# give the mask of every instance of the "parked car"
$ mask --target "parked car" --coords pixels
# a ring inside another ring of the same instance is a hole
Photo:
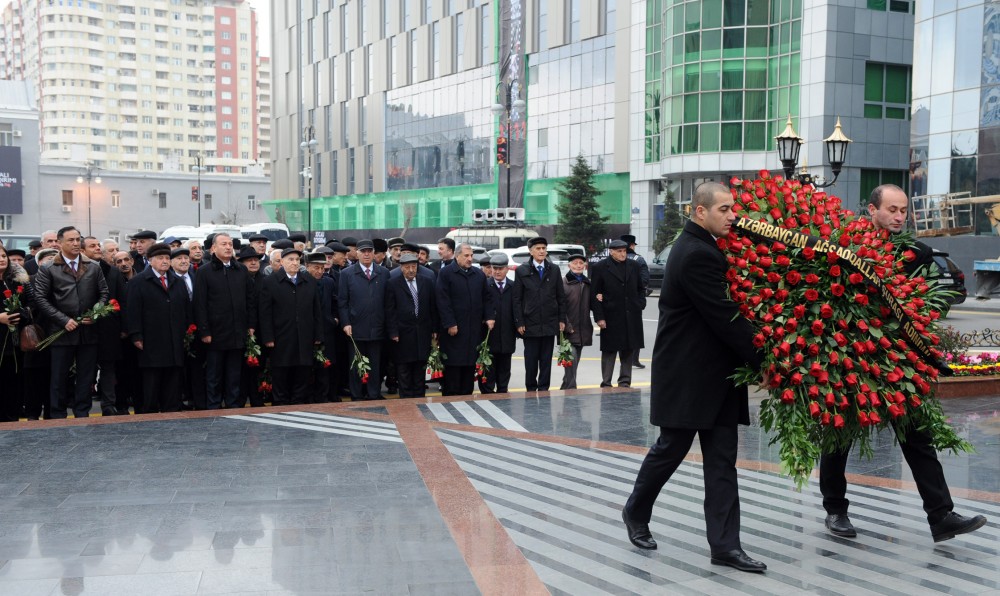
[[[949,304],[955,305],[964,303],[967,297],[967,291],[965,285],[965,275],[954,261],[950,258],[948,253],[935,249],[933,251],[933,259],[940,269],[940,277],[938,281],[939,285],[945,289],[950,290],[955,293],[949,295],[948,300]]]
[[[673,245],[669,245],[657,255],[648,264],[650,275],[649,287],[652,289],[657,289],[661,288],[664,276],[665,264]]]

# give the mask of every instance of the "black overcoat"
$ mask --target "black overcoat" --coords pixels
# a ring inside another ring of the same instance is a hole
[[[419,310],[419,316],[415,315],[412,295],[403,275],[390,275],[386,297],[386,322],[388,339],[399,337],[399,342],[391,341],[395,362],[400,363],[425,362],[430,354],[431,335],[438,330],[438,319],[434,280],[418,275],[416,279]]]
[[[181,367],[184,363],[185,353],[182,340],[191,321],[191,306],[184,283],[172,273],[168,272],[168,291],[164,290],[155,271],[150,267],[135,276],[126,286],[126,304],[131,306],[125,310],[126,327],[130,342],[143,341],[143,349],[137,351],[139,368]]]
[[[323,342],[323,317],[318,286],[315,279],[303,271],[298,272],[297,284],[293,284],[284,270],[272,273],[263,281],[259,300],[260,342],[264,343],[275,342],[269,353],[269,365],[277,367],[310,366],[314,361],[314,352],[317,342]]]
[[[478,268],[462,269],[454,262],[442,268],[438,276],[436,289],[438,313],[440,321],[439,344],[443,353],[448,356],[444,363],[449,366],[473,366],[477,359],[476,347],[481,343],[485,335],[485,329],[482,323],[495,311],[496,307],[485,283],[485,274]],[[454,336],[448,335],[448,328],[458,326],[458,333]]]
[[[602,352],[635,350],[644,347],[642,314],[646,304],[644,286],[640,273],[640,265],[636,260],[627,259],[621,263],[614,262],[613,258],[609,256],[596,265],[591,273],[591,300],[595,321],[605,320],[606,328],[600,331],[600,348]],[[603,297],[602,301],[597,300],[598,293]]]
[[[109,300],[114,299],[118,301],[122,312],[112,314],[98,320],[96,324],[99,332],[99,361],[116,361],[122,359],[121,334],[126,331],[125,316],[127,311],[126,282],[125,278],[117,268],[111,266],[108,270],[106,278],[109,294]]]
[[[337,308],[337,283],[330,277],[323,275],[318,279],[313,278],[317,283],[317,289],[319,293],[320,307],[323,318],[323,336],[324,354],[332,362],[336,362],[336,337],[338,328],[337,323],[339,315]]]
[[[358,341],[377,341],[385,338],[385,296],[389,278],[389,270],[373,263],[371,279],[367,279],[360,264],[350,266],[340,272],[339,281],[338,302],[341,328],[352,326],[352,337]]]
[[[567,309],[561,271],[547,258],[544,267],[544,274],[540,277],[532,259],[516,268],[514,277],[513,300],[515,327],[525,327],[524,337],[550,337],[559,334],[559,322],[565,323]]]
[[[213,255],[210,262],[198,270],[193,296],[195,324],[198,328],[197,332],[199,339],[210,335],[213,341],[205,347],[210,350],[231,350],[244,348],[249,328],[257,328],[257,313],[255,289],[254,283],[244,265],[233,259],[228,269]]]
[[[491,295],[495,307],[493,316],[495,321],[494,327],[489,336],[490,351],[495,354],[513,354],[516,349],[517,334],[513,314],[513,282],[509,279],[505,281],[503,293],[501,293],[494,279],[486,279],[487,289]]]
[[[678,429],[709,429],[715,426],[732,426],[749,423],[747,387],[736,388],[729,378],[737,367],[745,363],[760,367],[761,355],[752,345],[753,327],[739,312],[737,305],[728,298],[725,276],[727,264],[713,237],[704,229],[689,220],[675,243],[666,266],[659,304],[659,321],[653,351],[650,422],[656,426]]]

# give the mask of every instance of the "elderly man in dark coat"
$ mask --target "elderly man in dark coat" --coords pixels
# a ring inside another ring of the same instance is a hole
[[[107,303],[109,293],[105,278],[98,264],[81,253],[81,234],[75,227],[67,226],[57,232],[59,251],[51,265],[40,268],[34,280],[35,301],[43,320],[46,334],[50,335],[60,330],[67,331],[48,348],[51,355],[50,414],[52,418],[67,418],[65,396],[72,396],[74,417],[81,418],[88,416],[92,405],[91,394],[97,371],[99,332],[91,318],[76,319],[96,305]],[[71,369],[76,366],[75,385],[70,382]]]
[[[170,271],[170,246],[164,243],[155,243],[145,251],[149,266],[137,275],[127,286],[127,303],[132,307],[126,311],[126,326],[129,338],[138,351],[138,362],[142,377],[143,397],[141,407],[136,405],[136,413],[176,412],[181,409],[180,390],[185,354],[183,339],[191,320],[191,306],[187,290],[182,281]]]
[[[627,243],[616,239],[609,246],[609,256],[596,265],[592,273],[592,288],[594,316],[598,326],[601,330],[600,336],[602,381],[600,387],[611,387],[616,356],[620,362],[618,387],[630,387],[635,351],[643,347],[642,315],[646,302],[638,261],[627,259]]]
[[[402,256],[395,270],[401,271],[400,275],[391,275],[386,294],[386,315],[387,334],[393,349],[400,397],[423,397],[425,393],[425,370],[431,347],[431,341],[436,335],[438,322],[434,281],[418,275],[419,264],[416,255],[409,253]]]
[[[767,566],[744,553],[740,539],[740,514],[736,466],[738,438],[737,424],[749,424],[747,387],[736,388],[729,376],[741,365],[761,366],[762,358],[752,345],[753,329],[727,295],[725,279],[727,264],[714,239],[728,235],[735,217],[733,197],[727,187],[717,183],[704,183],[697,188],[692,199],[692,213],[673,249],[666,268],[659,304],[660,316],[653,353],[650,422],[660,428],[660,435],[643,462],[622,514],[631,543],[643,549],[657,548],[648,527],[656,497],[689,451],[696,433],[700,439],[705,487],[705,516],[712,563],[752,572],[763,572]]]
[[[109,294],[109,299],[116,299],[121,306],[122,311],[98,320],[97,325],[100,336],[98,357],[100,376],[98,383],[98,391],[101,401],[102,415],[128,415],[127,397],[124,401],[126,407],[120,411],[115,405],[123,402],[117,395],[120,389],[125,397],[129,391],[119,385],[118,370],[123,357],[122,340],[127,336],[124,318],[127,303],[125,278],[116,267],[108,267],[106,277]]]
[[[259,390],[259,374],[267,365],[266,360],[270,350],[262,349],[261,354],[258,358],[257,366],[250,366],[245,358],[241,359],[240,396],[234,406],[238,408],[245,406],[248,398],[251,407],[261,407],[265,405],[263,395]],[[259,297],[262,285],[266,277],[263,271],[263,263],[262,254],[257,252],[253,246],[244,246],[238,253],[237,260],[246,268],[254,286],[254,295]],[[204,385],[204,371],[202,373],[202,385]]]
[[[194,291],[194,314],[198,336],[206,349],[207,409],[219,409],[225,403],[227,407],[234,406],[239,402],[241,367],[248,333],[252,333],[257,324],[257,310],[254,284],[245,267],[235,259],[232,239],[228,234],[220,233],[214,235],[212,242],[212,256],[210,262],[199,269]]]
[[[513,303],[515,323],[524,343],[524,354],[526,378],[526,390],[531,391],[548,391],[550,382],[553,349],[556,336],[565,329],[566,317],[566,304],[561,272],[547,257],[547,242],[545,238],[538,237],[529,240],[528,244],[532,259],[515,269],[513,296]]]
[[[484,321],[487,329],[492,329],[495,321],[494,314],[496,308],[484,274],[479,269],[472,267],[473,253],[470,245],[464,243],[457,246],[453,262],[441,269],[437,279],[436,293],[441,332],[439,333],[441,350],[446,357],[443,395],[468,395],[473,393],[475,386],[474,378],[477,355],[476,349],[485,336]]]
[[[591,279],[586,275],[587,263],[586,257],[581,254],[572,255],[569,263],[570,271],[563,278],[563,282],[567,306],[567,322],[565,337],[572,347],[573,353],[573,359],[570,365],[564,368],[564,374],[560,390],[577,389],[577,372],[583,347],[592,345],[593,331],[593,325],[591,321],[592,301]]]
[[[308,397],[310,370],[314,357],[315,348],[323,341],[323,319],[317,283],[311,276],[300,270],[301,251],[294,248],[282,250],[282,270],[274,273],[264,280],[259,299],[260,336],[264,346],[270,349],[269,364],[272,376],[274,405],[297,404],[305,403]]]
[[[341,363],[337,362],[336,347],[337,322],[339,315],[337,307],[336,284],[333,279],[325,274],[326,262],[326,255],[318,250],[306,256],[306,269],[310,276],[316,281],[322,315],[323,337],[323,353],[329,365],[316,361],[312,362],[313,390],[308,401],[312,403],[323,403],[331,401],[340,401],[332,384],[336,379],[334,372]]]
[[[353,339],[358,351],[369,360],[370,368],[367,389],[355,370],[350,370],[349,378],[352,400],[381,399],[381,355],[382,341],[385,337],[385,298],[390,271],[374,263],[374,246],[371,240],[366,239],[356,242],[359,262],[341,271],[338,300],[340,315],[340,324],[346,335]],[[348,349],[347,362],[349,367],[355,355],[352,344]]]
[[[490,257],[492,275],[486,282],[494,304],[494,326],[489,335],[489,346],[493,364],[486,374],[486,380],[479,382],[480,391],[485,394],[498,393],[507,393],[511,374],[511,364],[512,356],[516,349],[517,332],[514,324],[512,283],[507,277],[509,266],[509,260],[506,254],[497,254]]]

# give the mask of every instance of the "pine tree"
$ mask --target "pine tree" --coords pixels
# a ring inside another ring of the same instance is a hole
[[[570,176],[560,183],[557,189],[563,199],[555,206],[559,214],[559,225],[556,232],[555,243],[582,244],[589,254],[595,252],[602,246],[607,233],[607,223],[609,218],[599,214],[597,197],[602,193],[593,183],[593,177],[596,171],[590,167],[582,154],[577,157]]]
[[[657,255],[665,248],[673,242],[677,234],[684,226],[684,219],[678,209],[672,192],[668,192],[665,199],[664,206],[664,216],[657,226],[655,237],[653,244],[653,252]]]

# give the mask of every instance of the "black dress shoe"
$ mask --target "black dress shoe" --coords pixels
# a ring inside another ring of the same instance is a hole
[[[826,517],[825,522],[826,527],[834,536],[853,538],[857,536],[857,532],[846,513],[840,514],[831,514]]]
[[[764,572],[768,567],[763,563],[750,558],[742,549],[735,549],[730,551],[722,553],[713,553],[711,556],[711,563],[717,565],[724,565],[732,567],[741,571],[752,572]]]
[[[934,542],[941,542],[978,529],[985,525],[987,521],[985,517],[981,515],[973,517],[966,517],[950,511],[945,518],[931,526],[931,530]]]
[[[647,523],[635,522],[630,519],[624,507],[622,513],[622,518],[628,532],[628,536],[631,543],[636,546],[643,549],[657,549],[657,544],[651,534]]]
[[[646,367],[645,365],[639,362],[637,362],[633,364],[633,368],[640,369],[645,369]]]

